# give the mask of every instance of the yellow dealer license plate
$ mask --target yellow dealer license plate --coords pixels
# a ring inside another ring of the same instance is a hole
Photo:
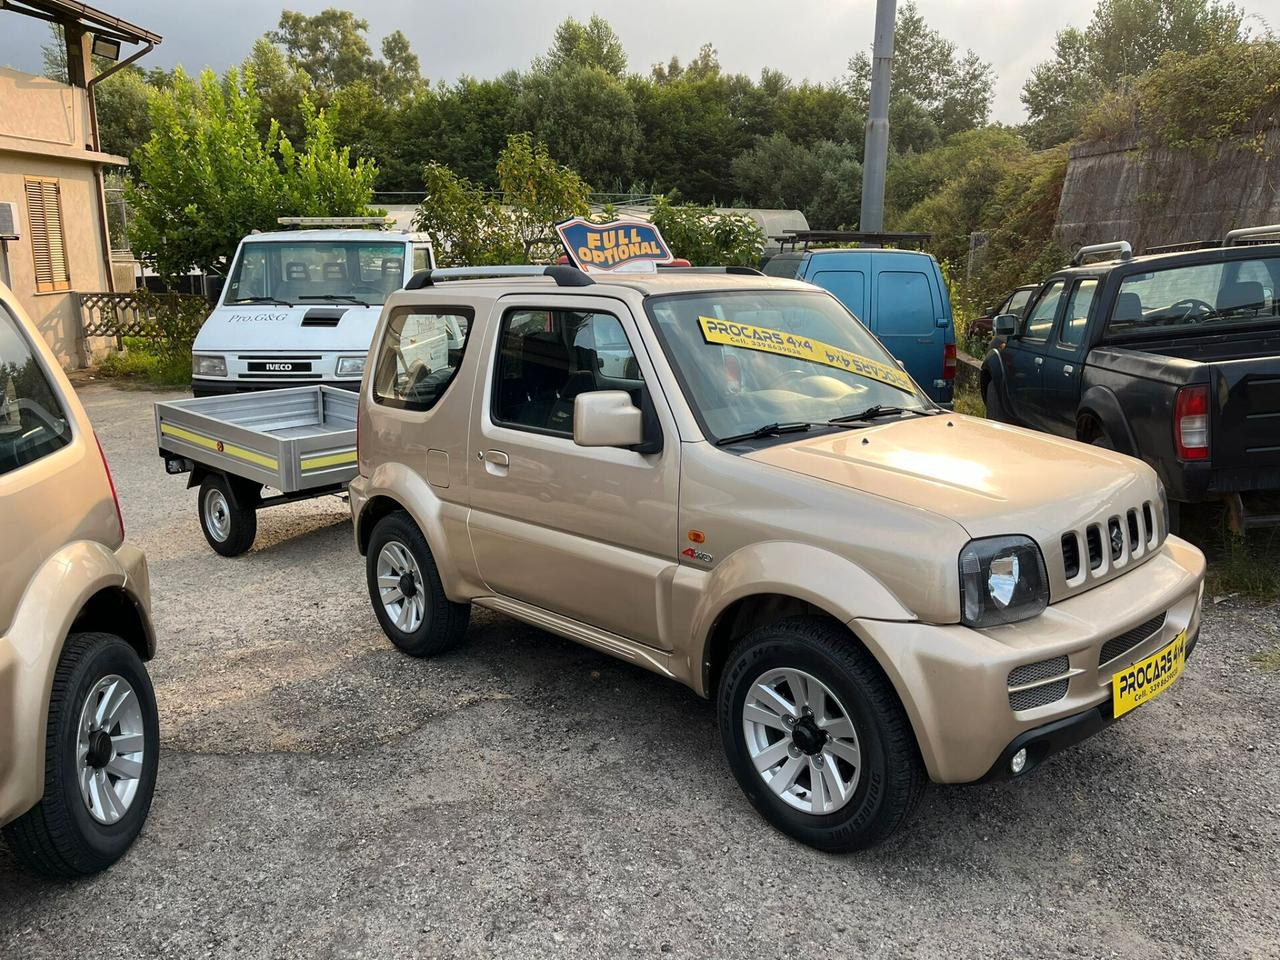
[[[1171,686],[1183,671],[1186,657],[1186,634],[1184,630],[1169,644],[1152,655],[1115,674],[1113,678],[1113,693],[1114,717],[1119,717],[1159,695]]]

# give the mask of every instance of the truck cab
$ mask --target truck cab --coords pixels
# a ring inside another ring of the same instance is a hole
[[[874,248],[840,248],[785,252],[772,257],[764,266],[765,275],[807,281],[831,292],[870,330],[935,402],[950,404],[953,398],[956,356],[955,334],[948,292],[937,262],[930,254],[914,250]]]
[[[368,229],[303,229],[253,234],[242,239],[216,305],[199,332],[193,346],[193,393],[195,397],[310,384],[326,384],[353,390],[359,387],[372,334],[388,295],[402,287],[415,270],[434,267],[431,245],[418,234]]]

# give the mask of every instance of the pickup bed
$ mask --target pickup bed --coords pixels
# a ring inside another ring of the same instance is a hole
[[[1274,508],[1261,506],[1280,485],[1280,244],[1205,248],[1179,253],[1124,258],[1061,270],[1042,283],[1023,317],[1001,316],[982,368],[981,383],[989,416],[1106,447],[1144,459],[1155,468],[1174,503],[1225,499],[1235,528],[1280,523]]]

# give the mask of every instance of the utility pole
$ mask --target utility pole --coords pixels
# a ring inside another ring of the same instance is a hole
[[[863,170],[863,183],[859,231],[870,233],[884,232],[884,205],[889,129],[889,105],[895,34],[896,0],[877,0],[869,110],[866,131]]]

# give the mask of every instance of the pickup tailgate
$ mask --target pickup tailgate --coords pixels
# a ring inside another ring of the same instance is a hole
[[[1274,468],[1280,471],[1280,354],[1266,357],[1218,361],[1209,363],[1211,408],[1213,412],[1210,455],[1215,471],[1248,470]],[[1222,477],[1221,489],[1230,490],[1235,487],[1228,475]]]

